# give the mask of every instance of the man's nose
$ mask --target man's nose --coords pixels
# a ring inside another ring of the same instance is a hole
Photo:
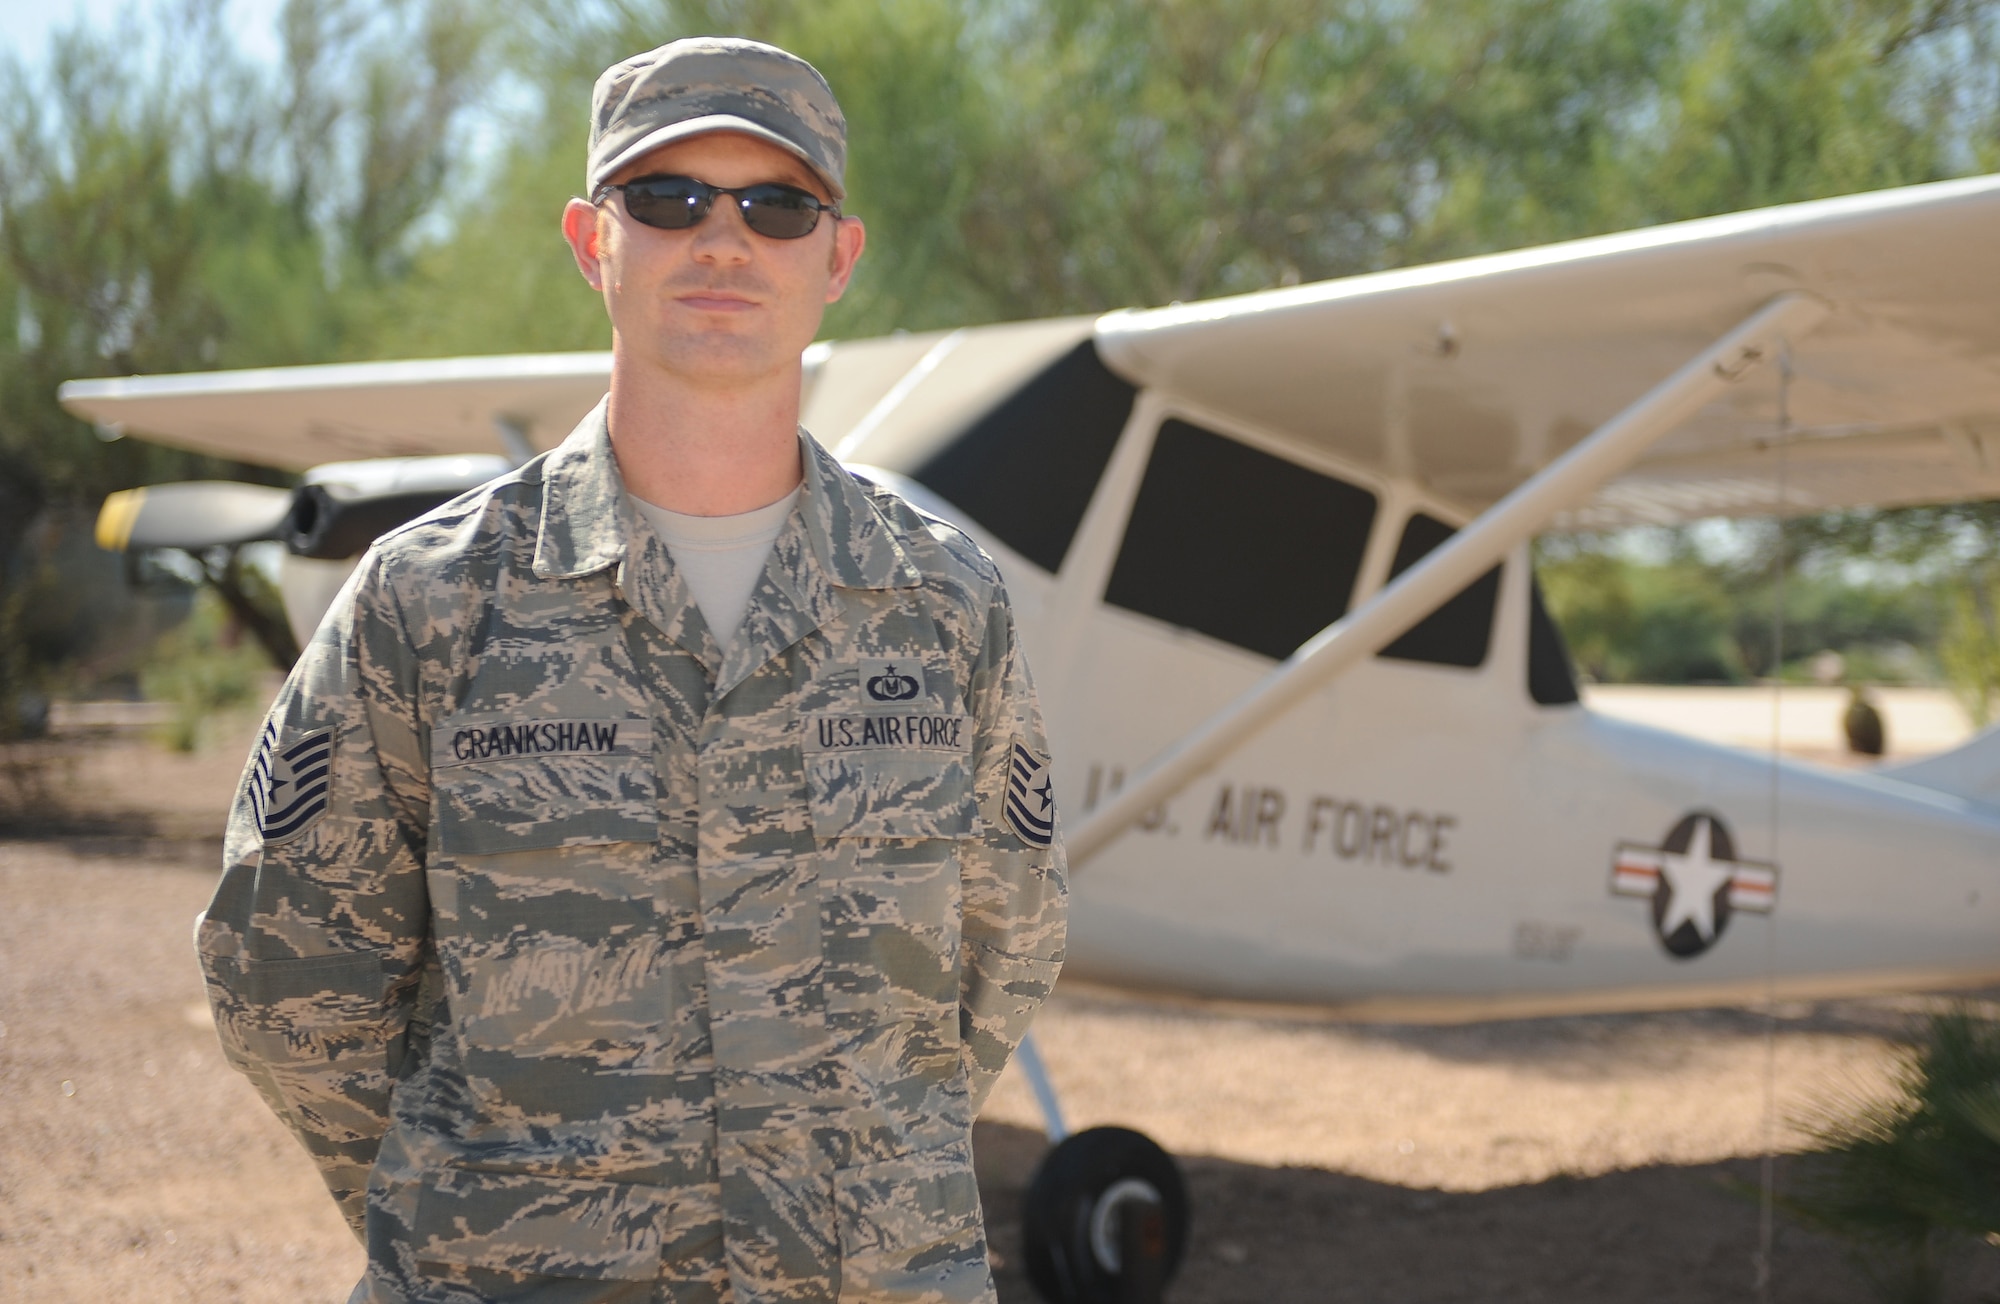
[[[707,217],[695,227],[693,251],[696,258],[715,261],[744,262],[753,256],[752,242],[757,238],[750,230],[739,206],[731,196],[717,196]]]

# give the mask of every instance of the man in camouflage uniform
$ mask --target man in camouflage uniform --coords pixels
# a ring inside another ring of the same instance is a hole
[[[861,252],[860,223],[838,216],[845,126],[824,81],[802,60],[751,42],[700,40],[671,44],[608,69],[593,100],[589,201],[572,201],[564,229],[615,327],[611,394],[556,450],[383,538],[364,559],[275,704],[231,817],[224,876],[197,938],[225,1050],[312,1154],[369,1254],[360,1301],[973,1301],[993,1298],[969,1142],[972,1119],[1055,978],[1063,951],[1064,891],[1039,714],[996,569],[964,535],[851,476],[797,426],[801,353]],[[687,576],[634,500],[718,518],[782,498],[795,492],[734,637],[709,627]],[[639,224],[618,182],[672,173],[735,189],[689,226]],[[751,223],[752,186],[774,181],[812,192],[826,209],[809,233],[773,239]]]

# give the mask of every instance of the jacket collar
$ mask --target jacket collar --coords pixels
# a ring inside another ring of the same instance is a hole
[[[805,492],[801,496],[799,514],[815,555],[833,584],[842,588],[887,589],[919,587],[923,579],[866,489],[802,427],[800,433]]]
[[[532,571],[545,580],[577,578],[609,568],[625,558],[629,534],[624,521],[624,491],[610,444],[606,419],[607,395],[579,423],[568,437],[545,458],[542,468],[542,504]]]
[[[606,569],[630,558],[636,515],[630,510],[609,437],[605,402],[600,402],[544,462],[542,513],[532,569],[541,578],[576,578]],[[916,587],[922,579],[867,492],[810,434],[800,428],[804,489],[794,521],[802,522],[807,548],[799,560],[835,587],[873,589]]]
[[[618,587],[632,606],[715,673],[717,694],[725,693],[770,658],[832,618],[840,610],[836,589],[894,589],[920,586],[920,575],[866,490],[802,428],[803,493],[778,537],[730,655],[723,657],[672,557],[627,498],[610,441],[603,402],[544,461],[542,515],[533,562],[534,574],[545,579],[577,578],[615,567]]]

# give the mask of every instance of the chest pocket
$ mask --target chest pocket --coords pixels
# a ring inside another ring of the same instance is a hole
[[[433,783],[437,807],[431,832],[438,850],[449,855],[473,855],[626,842],[653,842],[658,826],[658,782],[653,762],[650,721],[634,717],[532,720],[482,717],[451,720],[434,730],[432,745]]]
[[[976,833],[977,807],[971,772],[972,720],[962,714],[921,712],[882,714],[832,712],[807,717],[803,746],[812,829],[817,838],[963,839]]]
[[[603,1099],[577,1080],[655,1063],[681,1045],[675,1015],[689,1006],[665,957],[672,944],[657,912],[652,871],[658,836],[658,788],[650,721],[633,717],[531,719],[460,716],[433,733],[432,918],[457,1041],[468,1059],[467,1090],[484,1118],[532,1115],[546,1122],[570,1122],[575,1109],[594,1119]],[[572,1066],[565,1075],[528,1071],[521,1062],[553,1057]]]

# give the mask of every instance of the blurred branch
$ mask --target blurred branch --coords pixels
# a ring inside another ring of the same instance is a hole
[[[186,552],[224,604],[231,617],[254,639],[276,669],[288,672],[298,660],[300,649],[283,612],[282,599],[259,572],[243,563],[241,546]]]

